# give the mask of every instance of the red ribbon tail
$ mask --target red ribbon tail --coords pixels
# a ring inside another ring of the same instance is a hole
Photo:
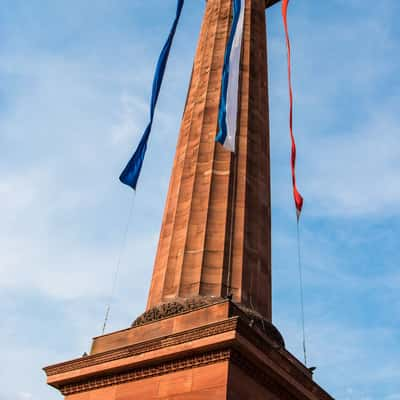
[[[287,51],[288,61],[288,74],[289,96],[290,105],[289,118],[289,123],[291,143],[291,167],[293,188],[294,200],[296,208],[296,212],[297,220],[299,220],[303,205],[303,199],[298,190],[296,184],[296,175],[295,171],[296,157],[296,145],[294,136],[293,131],[293,94],[291,80],[291,53],[289,35],[288,31],[287,16],[287,12],[289,0],[282,0],[282,14],[285,32],[286,40]]]

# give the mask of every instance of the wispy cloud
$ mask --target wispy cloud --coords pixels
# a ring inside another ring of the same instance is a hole
[[[5,39],[0,46],[0,272],[0,314],[6,316],[1,331],[1,351],[9,368],[0,371],[0,380],[8,383],[0,389],[0,399],[50,399],[58,395],[45,385],[41,366],[77,356],[88,350],[91,336],[99,335],[132,195],[131,191],[116,181],[148,119],[148,101],[154,63],[168,29],[167,12],[173,12],[174,4],[155,0],[111,3],[101,0],[86,5],[75,2],[45,2],[46,6],[14,1],[0,10],[0,33]],[[398,339],[400,276],[398,272],[399,199],[398,101],[399,83],[398,31],[395,19],[400,3],[390,0],[373,7],[363,0],[337,0],[325,3],[292,2],[290,13],[295,93],[295,128],[298,145],[298,181],[306,201],[301,227],[307,327],[311,363],[318,365],[316,379],[339,399],[397,400],[399,391]],[[108,330],[124,328],[144,309],[165,195],[204,3],[188,2],[172,53],[135,205]],[[274,312],[276,325],[283,331],[289,349],[301,358],[298,301],[298,289],[295,228],[290,184],[286,65],[279,6],[269,11],[270,98],[273,184],[273,224]]]

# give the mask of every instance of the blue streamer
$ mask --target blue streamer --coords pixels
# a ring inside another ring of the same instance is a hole
[[[178,0],[176,14],[171,30],[162,50],[157,63],[155,74],[153,81],[150,109],[150,120],[145,130],[134,154],[119,177],[120,181],[136,190],[137,183],[142,167],[153,122],[154,114],[168,59],[170,51],[176,30],[184,3],[184,0]]]
[[[230,58],[233,43],[239,19],[241,8],[241,0],[233,0],[233,19],[230,33],[224,58],[223,72],[222,81],[221,98],[220,102],[218,119],[219,125],[219,131],[216,137],[216,141],[223,145],[225,142],[227,134],[226,114],[227,96],[228,86],[229,80]]]

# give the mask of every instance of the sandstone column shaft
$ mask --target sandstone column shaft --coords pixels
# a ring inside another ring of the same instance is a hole
[[[232,292],[234,300],[260,313],[267,319],[271,320],[271,245],[269,133],[265,12],[265,0],[246,0],[244,42],[242,54],[237,149],[234,156],[215,141],[218,124],[218,112],[224,55],[231,22],[231,0],[208,0],[203,21],[177,147],[162,225],[148,301],[148,308],[177,297],[208,296],[224,296]]]

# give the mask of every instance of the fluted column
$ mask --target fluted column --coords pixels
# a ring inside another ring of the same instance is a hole
[[[217,129],[223,60],[231,21],[231,0],[208,0],[203,21],[173,167],[160,236],[148,301],[148,308],[177,297],[208,296],[222,297],[232,292],[234,300],[260,313],[267,319],[271,319],[271,268],[269,138],[265,12],[266,0],[246,0],[244,43],[242,54],[237,152],[234,156],[215,141]]]

